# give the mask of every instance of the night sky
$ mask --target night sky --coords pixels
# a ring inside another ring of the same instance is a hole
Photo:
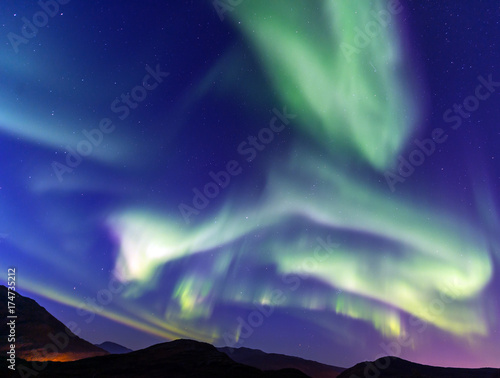
[[[94,343],[110,340],[134,349],[177,338],[190,338],[218,345],[241,346],[298,356],[344,367],[389,354],[427,364],[467,367],[500,366],[500,221],[500,7],[497,0],[453,1],[276,0],[164,1],[34,1],[2,0],[0,7],[0,265],[0,282],[7,282],[7,268],[15,266],[18,291],[33,298],[64,323],[76,328],[80,336]]]

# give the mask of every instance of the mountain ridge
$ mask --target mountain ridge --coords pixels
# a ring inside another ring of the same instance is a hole
[[[275,353],[266,353],[261,350],[242,347],[238,348],[221,347],[217,350],[222,351],[235,361],[264,370],[271,370],[289,367],[297,369],[309,376],[315,378],[336,378],[345,368],[320,363],[315,361],[302,358]]]
[[[116,343],[109,341],[105,341],[105,342],[98,344],[93,344],[111,354],[123,354],[133,352],[133,350]]]
[[[37,372],[36,378],[86,378],[91,377],[124,378],[142,377],[155,378],[187,378],[196,377],[215,378],[224,377],[231,378],[235,377],[242,378],[307,378],[308,376],[295,369],[283,369],[276,371],[265,371],[249,366],[237,363],[232,360],[224,353],[217,350],[213,345],[192,340],[181,339],[173,341],[154,345],[144,349],[124,354],[110,354],[103,356],[92,357],[76,361],[60,362],[47,362],[44,368]],[[18,375],[8,371],[7,377],[14,377]],[[17,364],[24,364],[24,360],[18,360]],[[0,364],[0,370],[4,368],[2,360]]]
[[[500,369],[492,368],[469,369],[465,368],[441,367],[425,365],[416,363],[392,356],[386,356],[373,361],[367,361],[361,362],[346,370],[337,377],[340,378],[362,378],[366,377],[389,378],[500,378]]]
[[[15,329],[16,337],[15,344],[16,356],[28,361],[68,361],[109,354],[106,351],[77,336],[60,321],[34,300],[20,294],[16,290],[14,299],[15,307]],[[6,286],[0,284],[0,317],[6,320],[8,315],[7,300],[7,294],[8,290]],[[9,326],[3,321],[0,325],[0,340],[6,340],[9,333]],[[0,351],[3,355],[8,351],[11,343],[0,343]]]
[[[193,340],[181,339],[153,345],[135,352],[118,344],[108,341],[98,345],[113,348],[123,353],[112,354],[78,337],[35,301],[16,292],[16,362],[17,372],[10,371],[6,358],[0,359],[0,377],[18,377],[20,371],[24,371],[23,377],[29,376],[57,378],[69,377],[80,378],[95,377],[118,378],[146,377],[153,378],[165,376],[183,378],[191,377],[286,378],[439,378],[500,378],[500,369],[492,368],[473,369],[437,367],[424,365],[389,356],[373,361],[365,361],[346,369],[296,357],[272,353],[267,353],[257,349],[224,347],[218,348],[210,344]],[[8,317],[7,287],[0,285],[0,316]],[[6,321],[0,327],[0,339],[7,338],[9,328]],[[8,351],[8,346],[0,343],[0,352]],[[53,345],[51,353],[43,353],[49,344]]]

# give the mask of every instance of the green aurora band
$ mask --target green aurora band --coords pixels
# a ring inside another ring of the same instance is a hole
[[[187,227],[146,209],[134,209],[118,212],[109,218],[109,225],[119,237],[121,247],[115,270],[123,280],[130,283],[127,295],[135,298],[156,287],[160,270],[168,271],[171,264],[198,254],[213,253],[213,263],[203,267],[186,268],[168,300],[165,321],[181,324],[202,319],[209,323],[214,306],[226,303],[269,304],[274,283],[235,277],[243,262],[275,266],[277,276],[295,275],[307,279],[312,278],[327,286],[329,291],[297,291],[275,306],[296,310],[304,309],[329,311],[344,316],[369,322],[384,336],[391,337],[407,334],[401,314],[411,314],[441,329],[461,337],[482,336],[488,333],[484,304],[479,295],[492,277],[492,264],[488,250],[488,236],[455,214],[435,206],[429,208],[402,198],[390,197],[350,170],[346,170],[346,161],[353,161],[367,176],[390,165],[414,131],[417,111],[410,94],[413,89],[408,83],[395,21],[383,27],[365,48],[347,58],[340,48],[343,42],[353,45],[357,28],[374,19],[371,10],[380,11],[388,7],[385,1],[368,2],[354,1],[318,1],[317,10],[312,10],[306,1],[296,1],[292,8],[287,2],[245,1],[231,13],[231,18],[247,37],[283,101],[301,120],[292,122],[302,139],[306,135],[327,152],[328,159],[314,157],[318,153],[297,143],[298,153],[286,163],[276,164],[269,170],[266,193],[255,203],[236,206],[237,198],[229,198],[211,222]],[[314,261],[315,240],[325,235],[326,230],[343,241],[323,262]],[[237,240],[244,240],[258,232],[264,236],[246,247],[235,248]],[[445,298],[447,305],[440,311],[428,311],[435,298]],[[291,233],[290,228],[298,220],[308,225]],[[314,196],[310,196],[310,182],[321,182]],[[211,330],[211,337],[221,337],[223,329]]]
[[[318,1],[316,7],[311,7],[308,1],[295,1],[292,6],[285,2],[272,2],[258,0],[244,2],[231,13],[232,19],[253,45],[265,71],[274,84],[285,104],[307,122],[297,126],[317,141],[326,142],[331,151],[337,151],[341,154],[356,155],[377,169],[382,169],[392,162],[414,128],[416,111],[410,97],[411,89],[406,87],[405,62],[402,57],[394,19],[398,15],[392,15],[393,21],[373,35],[366,47],[357,49],[356,53],[346,53],[347,46],[356,47],[355,40],[358,30],[372,22],[378,25],[371,11],[388,11],[389,7],[386,1],[365,2],[359,1]]]
[[[113,306],[103,310],[102,316],[155,335],[170,338],[187,337],[210,342],[221,341],[225,331],[239,332],[233,318],[223,319],[213,316],[218,306],[235,305],[252,309],[254,304],[273,305],[298,318],[304,317],[303,310],[320,311],[328,317],[317,317],[316,324],[332,332],[343,332],[335,323],[338,316],[363,321],[388,338],[404,335],[410,332],[403,319],[404,314],[415,316],[454,336],[475,341],[489,332],[487,299],[483,294],[494,272],[490,254],[492,239],[498,244],[499,214],[489,214],[491,195],[485,186],[476,185],[477,205],[488,222],[488,227],[475,226],[466,214],[428,200],[424,202],[398,194],[389,195],[386,186],[374,187],[374,177],[393,163],[415,131],[418,118],[418,105],[411,96],[415,91],[398,35],[396,13],[390,24],[380,29],[367,46],[347,58],[342,50],[343,42],[353,46],[357,31],[375,19],[372,13],[388,9],[387,1],[316,1],[316,8],[304,0],[293,1],[293,6],[284,1],[248,0],[227,14],[247,39],[283,104],[298,116],[291,124],[296,135],[294,155],[269,165],[265,191],[258,200],[247,201],[228,190],[224,205],[209,219],[186,227],[177,214],[171,216],[146,208],[117,209],[107,219],[107,225],[118,239],[119,253],[115,262],[115,272],[128,287]],[[39,140],[49,146],[57,146],[66,141],[78,142],[78,137],[58,134],[54,128],[43,137],[20,125],[33,124],[32,119],[19,117],[5,132]],[[23,239],[19,248],[41,254],[80,279],[83,274],[68,257],[54,257],[49,252],[52,246]],[[34,280],[27,285],[31,290],[58,302],[78,308],[80,304],[69,292],[61,293]],[[172,288],[163,290],[157,312],[137,305],[143,296],[160,289],[161,275],[176,277]],[[280,303],[272,303],[272,293],[285,278],[293,278],[301,284],[300,290],[288,290]],[[268,276],[256,278],[243,274],[247,265],[272,268]],[[318,239],[328,237],[335,242],[335,248],[317,258]],[[96,154],[94,159],[104,164],[116,163],[115,157]],[[441,311],[432,311],[432,302],[441,298],[447,302]],[[76,179],[75,188],[85,188],[89,180]],[[232,63],[235,53],[233,48],[222,61]],[[116,135],[119,150],[127,150]],[[196,261],[199,256],[210,256],[210,260]],[[311,182],[317,188],[311,194]]]
[[[487,246],[487,236],[466,223],[454,220],[453,216],[437,215],[434,209],[426,211],[417,205],[391,200],[329,167],[317,168],[321,161],[301,158],[299,163],[271,171],[268,183],[269,192],[265,194],[258,205],[239,209],[228,205],[216,216],[217,222],[208,223],[182,231],[170,222],[149,212],[134,211],[126,212],[110,220],[110,225],[122,237],[121,252],[115,268],[124,281],[132,281],[130,295],[138,296],[156,286],[155,274],[168,263],[194,254],[218,251],[212,267],[186,272],[171,299],[182,309],[180,317],[209,317],[213,306],[218,302],[268,303],[272,285],[245,281],[227,283],[232,263],[245,254],[251,254],[255,264],[273,264],[280,275],[303,274],[307,264],[307,274],[331,286],[331,293],[320,297],[310,292],[297,292],[279,306],[329,310],[358,319],[368,320],[385,335],[393,336],[405,331],[400,326],[399,312],[409,313],[456,335],[485,334],[487,330],[482,305],[476,298],[492,277],[492,265]],[[314,255],[314,240],[324,235],[326,229],[345,240],[325,261],[306,264]],[[231,249],[234,241],[256,233],[263,233],[258,245],[236,251]],[[452,299],[439,315],[426,311],[433,300],[444,296]],[[319,178],[325,183],[314,198],[307,198],[309,187],[300,183]],[[288,235],[291,222],[297,218],[307,221],[308,230],[294,232],[293,236],[281,237],[275,235]],[[361,242],[367,236],[378,241],[372,244]],[[343,237],[347,232],[358,236],[349,238]],[[336,289],[341,289],[345,295],[337,296]]]

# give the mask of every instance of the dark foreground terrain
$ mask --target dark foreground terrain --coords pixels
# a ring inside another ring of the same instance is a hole
[[[200,378],[252,378],[256,377],[275,378],[303,378],[308,377],[321,378],[337,372],[313,372],[311,376],[293,368],[286,368],[278,370],[265,370],[235,362],[224,353],[219,351],[213,345],[190,340],[177,340],[171,342],[159,344],[142,350],[128,353],[94,357],[77,361],[63,362],[47,362],[41,364],[18,359],[17,364],[17,372],[13,372],[7,368],[7,363],[5,359],[0,360],[0,377],[8,377],[95,378],[101,377],[117,378],[142,377],[154,378],[158,377],[187,378],[195,377]],[[500,369],[487,368],[481,369],[466,369],[433,367],[414,363],[394,357],[389,357],[372,362],[363,362],[339,374],[337,378],[500,378]]]
[[[15,342],[16,348],[16,356],[28,360],[70,361],[90,357],[106,355],[109,353],[72,333],[68,328],[34,300],[15,292],[15,298],[15,328],[16,338]],[[0,329],[0,354],[6,357],[10,344],[6,342],[10,329],[6,320],[8,315],[7,296],[7,286],[0,285]]]
[[[473,369],[451,368],[435,367],[413,363],[396,357],[386,357],[373,362],[362,362],[344,371],[338,378],[431,378],[500,378],[500,369],[485,368],[481,369]]]
[[[262,351],[248,348],[236,348],[224,347],[217,350],[224,352],[232,359],[237,362],[264,370],[277,370],[285,368],[294,368],[301,371],[307,375],[314,378],[336,378],[345,368],[328,365],[313,361],[286,355],[271,353],[266,353]]]
[[[256,368],[237,363],[232,360],[225,354],[219,351],[212,345],[189,340],[177,340],[171,342],[159,344],[136,352],[88,358],[83,360],[67,362],[46,362],[44,368],[38,372],[34,363],[18,360],[17,365],[18,373],[25,377],[76,378],[96,378],[100,377],[113,378],[144,377],[144,378],[177,377],[189,378],[196,377],[214,378],[218,377],[251,378],[263,377],[268,378],[304,378],[308,376],[295,369],[285,369],[277,371],[263,371]],[[7,369],[6,363],[3,359],[0,363],[1,377],[14,377],[21,376]]]
[[[277,378],[433,378],[500,378],[500,369],[465,369],[433,367],[414,363],[394,357],[386,357],[373,362],[362,362],[346,370],[345,369],[295,357],[271,353],[245,348],[216,348],[210,344],[189,340],[178,340],[159,344],[137,351],[132,351],[111,341],[95,346],[75,335],[59,321],[33,300],[16,293],[16,371],[9,370],[7,358],[8,344],[0,342],[0,352],[4,355],[0,359],[0,378],[16,377],[59,378],[130,378],[135,377],[154,378],[158,377],[181,378],[252,378],[256,377]],[[7,319],[7,288],[0,285],[0,317]],[[0,340],[6,340],[9,330],[6,321],[0,325]],[[55,345],[52,349],[47,345]]]

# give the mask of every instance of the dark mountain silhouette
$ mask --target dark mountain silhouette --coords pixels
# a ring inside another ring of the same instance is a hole
[[[109,355],[68,362],[48,362],[45,368],[37,373],[36,378],[88,378],[92,377],[121,378],[143,377],[152,378],[190,378],[194,377],[207,378],[308,378],[304,373],[294,369],[285,369],[277,371],[263,371],[256,368],[237,363],[232,360],[225,354],[219,351],[212,345],[195,341],[183,339],[155,345],[145,349],[125,354]],[[5,363],[0,362],[0,368],[2,372],[7,371],[5,377],[16,377],[6,368]],[[28,362],[17,360],[18,369],[23,364],[29,368],[33,369]]]
[[[417,364],[394,357],[383,358],[373,362],[363,362],[340,373],[344,369],[294,357],[276,354],[268,354],[261,351],[244,348],[235,349],[231,354],[228,348],[216,348],[210,344],[189,340],[179,340],[155,345],[145,349],[121,354],[110,354],[97,346],[91,344],[75,335],[33,300],[16,293],[16,371],[9,370],[7,358],[0,358],[0,377],[75,378],[99,377],[103,378],[162,377],[181,378],[185,377],[212,378],[251,378],[255,377],[274,378],[324,378],[328,377],[351,378],[500,378],[500,369],[487,368],[481,369],[442,368]],[[7,319],[8,314],[7,299],[7,288],[0,285],[0,317]],[[0,327],[0,340],[6,340],[10,329],[6,322],[1,322]],[[107,342],[100,345],[123,351],[128,349],[114,343]],[[0,343],[0,351],[4,356],[8,356],[9,344]]]
[[[362,362],[344,371],[338,378],[366,378],[370,377],[385,378],[500,378],[500,369],[486,368],[478,369],[449,368],[428,366],[410,362],[396,357],[385,357],[372,362]]]
[[[301,371],[312,378],[336,378],[345,368],[328,365],[313,361],[286,355],[271,353],[266,353],[262,351],[248,348],[238,348],[222,347],[217,350],[224,352],[233,360],[237,362],[264,370],[276,370],[286,368],[293,368]]]
[[[100,344],[94,344],[98,347],[110,353],[111,354],[122,354],[131,352],[134,350],[132,350],[114,342],[107,341]]]
[[[28,360],[44,361],[48,360],[57,361],[69,361],[96,356],[106,355],[108,352],[76,336],[58,320],[36,302],[15,292],[15,327],[16,337],[15,344],[16,356]],[[5,342],[10,329],[6,320],[8,315],[7,294],[8,288],[0,284],[0,318],[4,320],[0,324],[0,354],[5,357],[11,343]]]

